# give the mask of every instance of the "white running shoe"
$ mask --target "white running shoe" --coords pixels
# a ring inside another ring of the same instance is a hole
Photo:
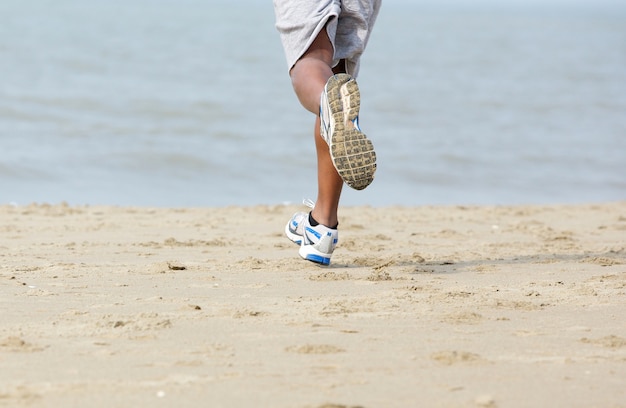
[[[314,227],[310,225],[308,215],[303,219],[304,233],[299,251],[299,255],[304,259],[324,265],[329,265],[332,254],[338,242],[338,230],[330,228],[320,224]]]
[[[346,184],[357,190],[361,190],[367,187],[373,180],[376,169],[376,155],[372,143],[361,130],[358,123],[360,104],[360,91],[354,78],[347,74],[338,74],[329,78],[322,93],[320,103],[321,135],[328,144],[332,161],[339,174]]]
[[[311,226],[309,222],[309,213],[303,212],[297,212],[292,217],[285,227],[285,233],[290,240],[300,246],[299,253],[301,257],[307,260],[324,265],[329,265],[332,254],[338,242],[338,230],[319,224],[316,226]],[[304,204],[311,208],[315,206],[311,200],[305,200]]]

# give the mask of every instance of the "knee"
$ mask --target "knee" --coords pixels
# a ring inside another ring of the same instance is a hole
[[[291,81],[293,86],[296,91],[303,88],[307,88],[309,84],[321,81],[325,83],[328,77],[332,76],[332,71],[331,66],[332,62],[322,58],[316,58],[315,56],[305,55],[293,67],[290,72]]]

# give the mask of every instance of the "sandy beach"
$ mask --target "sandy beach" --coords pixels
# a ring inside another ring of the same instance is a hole
[[[0,331],[0,405],[43,407],[303,407],[626,407],[626,201],[586,205],[438,207],[347,207],[340,210],[340,241],[330,267],[321,267],[299,259],[296,246],[283,236],[284,224],[300,206],[272,206],[172,209],[53,205],[0,206],[0,269],[2,309]]]

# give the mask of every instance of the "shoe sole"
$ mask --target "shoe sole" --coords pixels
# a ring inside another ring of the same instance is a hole
[[[376,154],[372,143],[364,133],[353,127],[352,123],[359,116],[360,102],[360,92],[356,81],[350,76],[346,74],[337,74],[329,79],[326,88],[331,114],[334,121],[334,128],[329,145],[332,162],[344,182],[354,189],[361,190],[370,185],[373,180],[376,169]]]
[[[299,254],[303,259],[326,266],[330,264],[331,259],[331,255],[322,253],[312,248],[312,245],[302,245],[299,250]]]

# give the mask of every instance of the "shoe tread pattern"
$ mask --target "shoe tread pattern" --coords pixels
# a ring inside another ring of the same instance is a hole
[[[331,158],[339,174],[346,184],[357,190],[361,190],[367,187],[373,180],[376,169],[376,155],[372,143],[365,134],[351,124],[358,117],[360,105],[360,93],[356,81],[347,74],[338,74],[330,78],[327,86],[328,98],[335,126],[330,145]]]

